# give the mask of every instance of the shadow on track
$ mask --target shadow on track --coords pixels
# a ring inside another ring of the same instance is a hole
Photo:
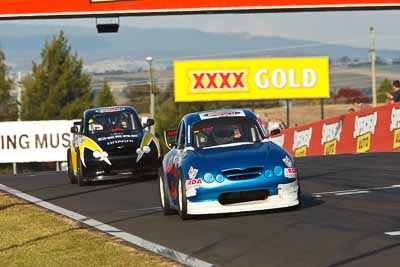
[[[373,256],[385,251],[399,247],[400,247],[400,243],[397,243],[389,245],[379,248],[379,249],[372,250],[368,252],[362,254],[346,259],[345,259],[329,265],[326,267],[336,267],[343,266],[356,261],[372,256]]]
[[[23,192],[25,193],[29,193],[36,192],[48,189],[53,189],[66,186],[70,185],[70,183],[62,183],[64,184],[59,184],[50,186],[46,186],[37,188]]]
[[[269,210],[258,211],[254,211],[235,213],[214,214],[208,215],[202,215],[194,216],[193,219],[198,220],[205,220],[220,219],[232,217],[238,217],[255,215],[270,214],[277,214],[291,212],[297,212],[306,209],[315,207],[321,205],[325,203],[323,200],[316,198],[309,194],[303,194],[302,199],[302,203],[301,207],[293,207],[277,209]]]
[[[354,170],[354,168],[351,168],[345,169],[344,168],[339,170],[336,169],[331,171],[327,171],[315,174],[309,175],[305,175],[301,176],[301,180],[309,180],[317,178],[321,178],[325,176],[341,174],[348,172],[353,172]]]
[[[15,203],[8,205],[0,206],[0,211],[1,211],[14,206],[21,206],[26,205],[37,204],[44,201],[49,202],[56,200],[92,193],[93,193],[117,188],[127,186],[138,183],[148,182],[154,180],[154,178],[146,176],[136,178],[127,180],[128,179],[120,179],[100,181],[84,187],[79,187],[76,185],[71,185],[80,191],[54,197],[44,198],[39,201],[31,203]],[[39,188],[24,192],[22,193],[28,193],[42,190],[47,189],[62,187],[69,184],[60,184],[58,185],[50,186]],[[10,194],[4,193],[8,196]]]
[[[149,181],[154,180],[154,179],[146,177],[141,177],[133,179],[126,180],[128,179],[119,179],[111,180],[99,181],[90,185],[82,187],[77,187],[77,189],[82,190],[84,191],[82,191],[76,192],[55,197],[43,199],[43,201],[50,201],[57,200],[70,197],[82,195],[95,192],[104,191],[116,188],[127,186],[138,183],[148,182]],[[92,187],[94,189],[89,189]],[[87,190],[83,190],[86,189],[87,187]]]
[[[104,221],[104,224],[107,224],[112,225],[116,223],[119,223],[133,219],[135,219],[148,216],[155,214],[162,213],[161,208],[158,208],[151,211],[146,212],[142,212],[136,215],[123,218],[115,220],[108,221]]]

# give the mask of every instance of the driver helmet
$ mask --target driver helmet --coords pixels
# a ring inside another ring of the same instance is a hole
[[[93,132],[94,130],[94,122],[93,118],[90,118],[88,121],[89,126],[89,130]]]
[[[234,139],[234,132],[235,132],[233,127],[229,125],[216,125],[212,132],[213,138],[216,144],[219,145],[232,143]]]

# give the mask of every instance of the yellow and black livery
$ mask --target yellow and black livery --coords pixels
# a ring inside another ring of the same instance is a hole
[[[67,152],[68,166],[68,175],[71,183],[77,183],[80,185],[85,185],[90,182],[94,181],[118,178],[126,178],[146,175],[153,176],[157,175],[157,170],[161,163],[161,152],[158,139],[154,136],[146,129],[154,124],[153,119],[148,119],[146,123],[142,125],[140,117],[133,107],[125,106],[115,106],[90,109],[86,110],[83,115],[81,121],[75,123],[71,130],[74,135],[71,145]]]

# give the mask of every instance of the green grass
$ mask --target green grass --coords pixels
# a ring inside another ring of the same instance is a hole
[[[13,168],[12,164],[0,164],[0,175],[11,174],[13,173]]]
[[[0,266],[39,266],[43,267],[50,266],[116,266],[179,266],[179,265],[163,258],[122,244],[119,240],[94,230],[84,229],[78,223],[7,195],[0,193]]]

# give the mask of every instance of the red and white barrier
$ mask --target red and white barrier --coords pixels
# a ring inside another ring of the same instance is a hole
[[[395,152],[400,151],[400,103],[396,103],[368,109],[359,112],[349,113],[339,116],[293,128],[283,130],[281,134],[271,137],[271,140],[282,146],[295,157],[323,155],[363,153],[368,152]]]

